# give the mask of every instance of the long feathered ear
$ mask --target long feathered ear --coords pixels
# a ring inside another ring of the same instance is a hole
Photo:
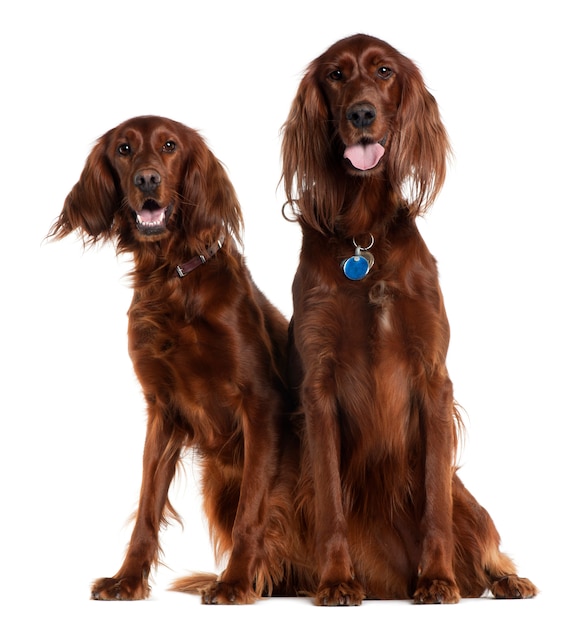
[[[204,141],[195,131],[191,131],[188,163],[182,187],[184,205],[181,217],[184,231],[190,235],[200,234],[200,240],[193,242],[200,253],[204,253],[208,245],[222,234],[234,237],[242,245],[243,220],[239,201],[235,190],[223,166],[208,148]]]
[[[330,134],[328,109],[316,77],[317,60],[308,69],[300,84],[288,117],[283,127],[282,152],[283,180],[286,197],[292,211],[305,222],[317,230],[329,230],[332,224],[334,215],[331,210],[340,205],[339,190],[337,186],[338,177],[332,176],[337,165],[333,155]]]
[[[115,183],[111,167],[106,155],[107,132],[96,144],[89,155],[79,179],[65,200],[63,210],[48,233],[48,238],[61,239],[75,230],[79,231],[85,244],[93,244],[100,239],[107,239],[111,237],[114,214],[120,205],[121,198]]]
[[[418,68],[409,62],[402,73],[403,83],[401,102],[397,113],[396,128],[390,148],[388,163],[390,180],[396,191],[406,198],[412,211],[416,214],[426,211],[442,188],[446,172],[446,162],[451,153],[450,143],[441,119],[436,101],[426,88]]]

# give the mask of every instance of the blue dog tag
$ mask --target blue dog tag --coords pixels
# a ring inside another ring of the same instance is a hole
[[[355,242],[355,238],[353,238],[353,244],[355,247],[354,255],[344,260],[341,264],[344,273],[347,278],[355,281],[363,279],[367,275],[374,264],[374,256],[368,251],[373,245],[375,240],[372,234],[370,234],[370,243],[367,247],[363,248]]]
[[[343,264],[343,271],[346,277],[351,280],[361,280],[367,275],[370,269],[370,264],[366,257],[359,255],[356,250],[355,255],[345,260]]]

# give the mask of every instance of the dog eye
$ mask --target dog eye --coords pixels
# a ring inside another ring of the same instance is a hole
[[[163,145],[162,150],[164,152],[170,153],[175,151],[176,147],[176,146],[175,142],[170,140],[171,141],[168,141]]]
[[[333,71],[328,75],[331,80],[337,81],[342,80],[343,76],[343,73],[338,69],[337,69]]]
[[[380,78],[385,79],[389,78],[393,74],[393,70],[391,68],[384,66],[378,67],[377,74]]]
[[[124,156],[129,156],[131,153],[131,148],[129,144],[126,143],[124,144],[119,145],[117,149],[118,153]]]

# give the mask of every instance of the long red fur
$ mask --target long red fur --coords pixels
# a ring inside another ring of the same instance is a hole
[[[301,82],[283,131],[283,181],[288,201],[302,229],[303,243],[293,289],[291,371],[305,421],[303,464],[298,500],[302,518],[307,521],[306,549],[316,565],[312,590],[318,605],[359,604],[363,598],[413,598],[416,603],[454,603],[464,596],[478,596],[488,590],[498,597],[530,597],[537,592],[530,580],[518,578],[513,562],[499,550],[500,538],[488,513],[474,499],[456,475],[455,456],[460,420],[446,366],[449,331],[435,262],[416,226],[416,218],[432,204],[444,181],[449,142],[437,106],[414,63],[385,42],[366,35],[356,35],[337,42],[310,64]],[[346,147],[360,143],[382,143],[386,153],[372,169],[358,169],[344,155]],[[354,254],[354,244],[369,246],[375,263],[363,280],[348,280],[340,263]]]
[[[139,505],[132,537],[123,564],[114,576],[94,581],[92,599],[142,599],[149,595],[148,577],[159,556],[159,527],[174,512],[168,498],[168,489],[183,449],[192,446],[201,462],[204,506],[217,556],[229,558],[222,577],[199,577],[176,584],[180,589],[204,591],[204,601],[248,603],[272,585],[267,568],[262,565],[267,549],[263,546],[274,525],[281,526],[278,501],[268,501],[277,473],[288,421],[285,376],[288,323],[255,286],[238,247],[242,225],[240,203],[224,169],[197,132],[170,119],[151,116],[130,119],[104,134],[92,149],[79,180],[70,193],[49,235],[57,240],[77,230],[87,244],[113,240],[119,252],[132,254],[133,301],[129,311],[129,352],[147,402],[148,417]],[[175,268],[202,255],[206,262],[181,278]],[[278,571],[279,562],[270,571]]]

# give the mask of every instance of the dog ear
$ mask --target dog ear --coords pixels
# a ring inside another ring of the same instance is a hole
[[[66,198],[62,212],[50,230],[48,236],[57,239],[61,239],[75,230],[79,230],[84,242],[93,244],[100,239],[107,239],[111,238],[114,215],[120,204],[120,195],[113,176],[113,172],[106,153],[108,132],[95,144],[87,159],[79,180],[74,186]]]
[[[450,143],[440,115],[436,101],[427,89],[418,68],[409,61],[401,74],[404,80],[400,105],[397,113],[396,124],[397,131],[393,136],[388,163],[390,180],[401,195],[406,198],[412,211],[417,214],[426,211],[440,191],[445,179],[447,158],[451,155]]]
[[[320,231],[333,229],[334,208],[341,205],[337,184],[338,178],[333,175],[336,166],[330,141],[329,116],[327,105],[322,94],[316,73],[318,65],[316,60],[308,69],[299,86],[288,117],[282,129],[282,158],[284,191],[293,212],[312,227]]]
[[[188,129],[188,138],[189,151],[185,173],[182,185],[182,194],[184,205],[180,218],[184,231],[194,242],[193,246],[200,253],[204,253],[208,246],[222,234],[233,237],[238,243],[242,245],[243,220],[239,201],[235,190],[222,163],[216,158],[200,135],[195,131]],[[194,239],[195,234],[201,235],[199,240]]]

